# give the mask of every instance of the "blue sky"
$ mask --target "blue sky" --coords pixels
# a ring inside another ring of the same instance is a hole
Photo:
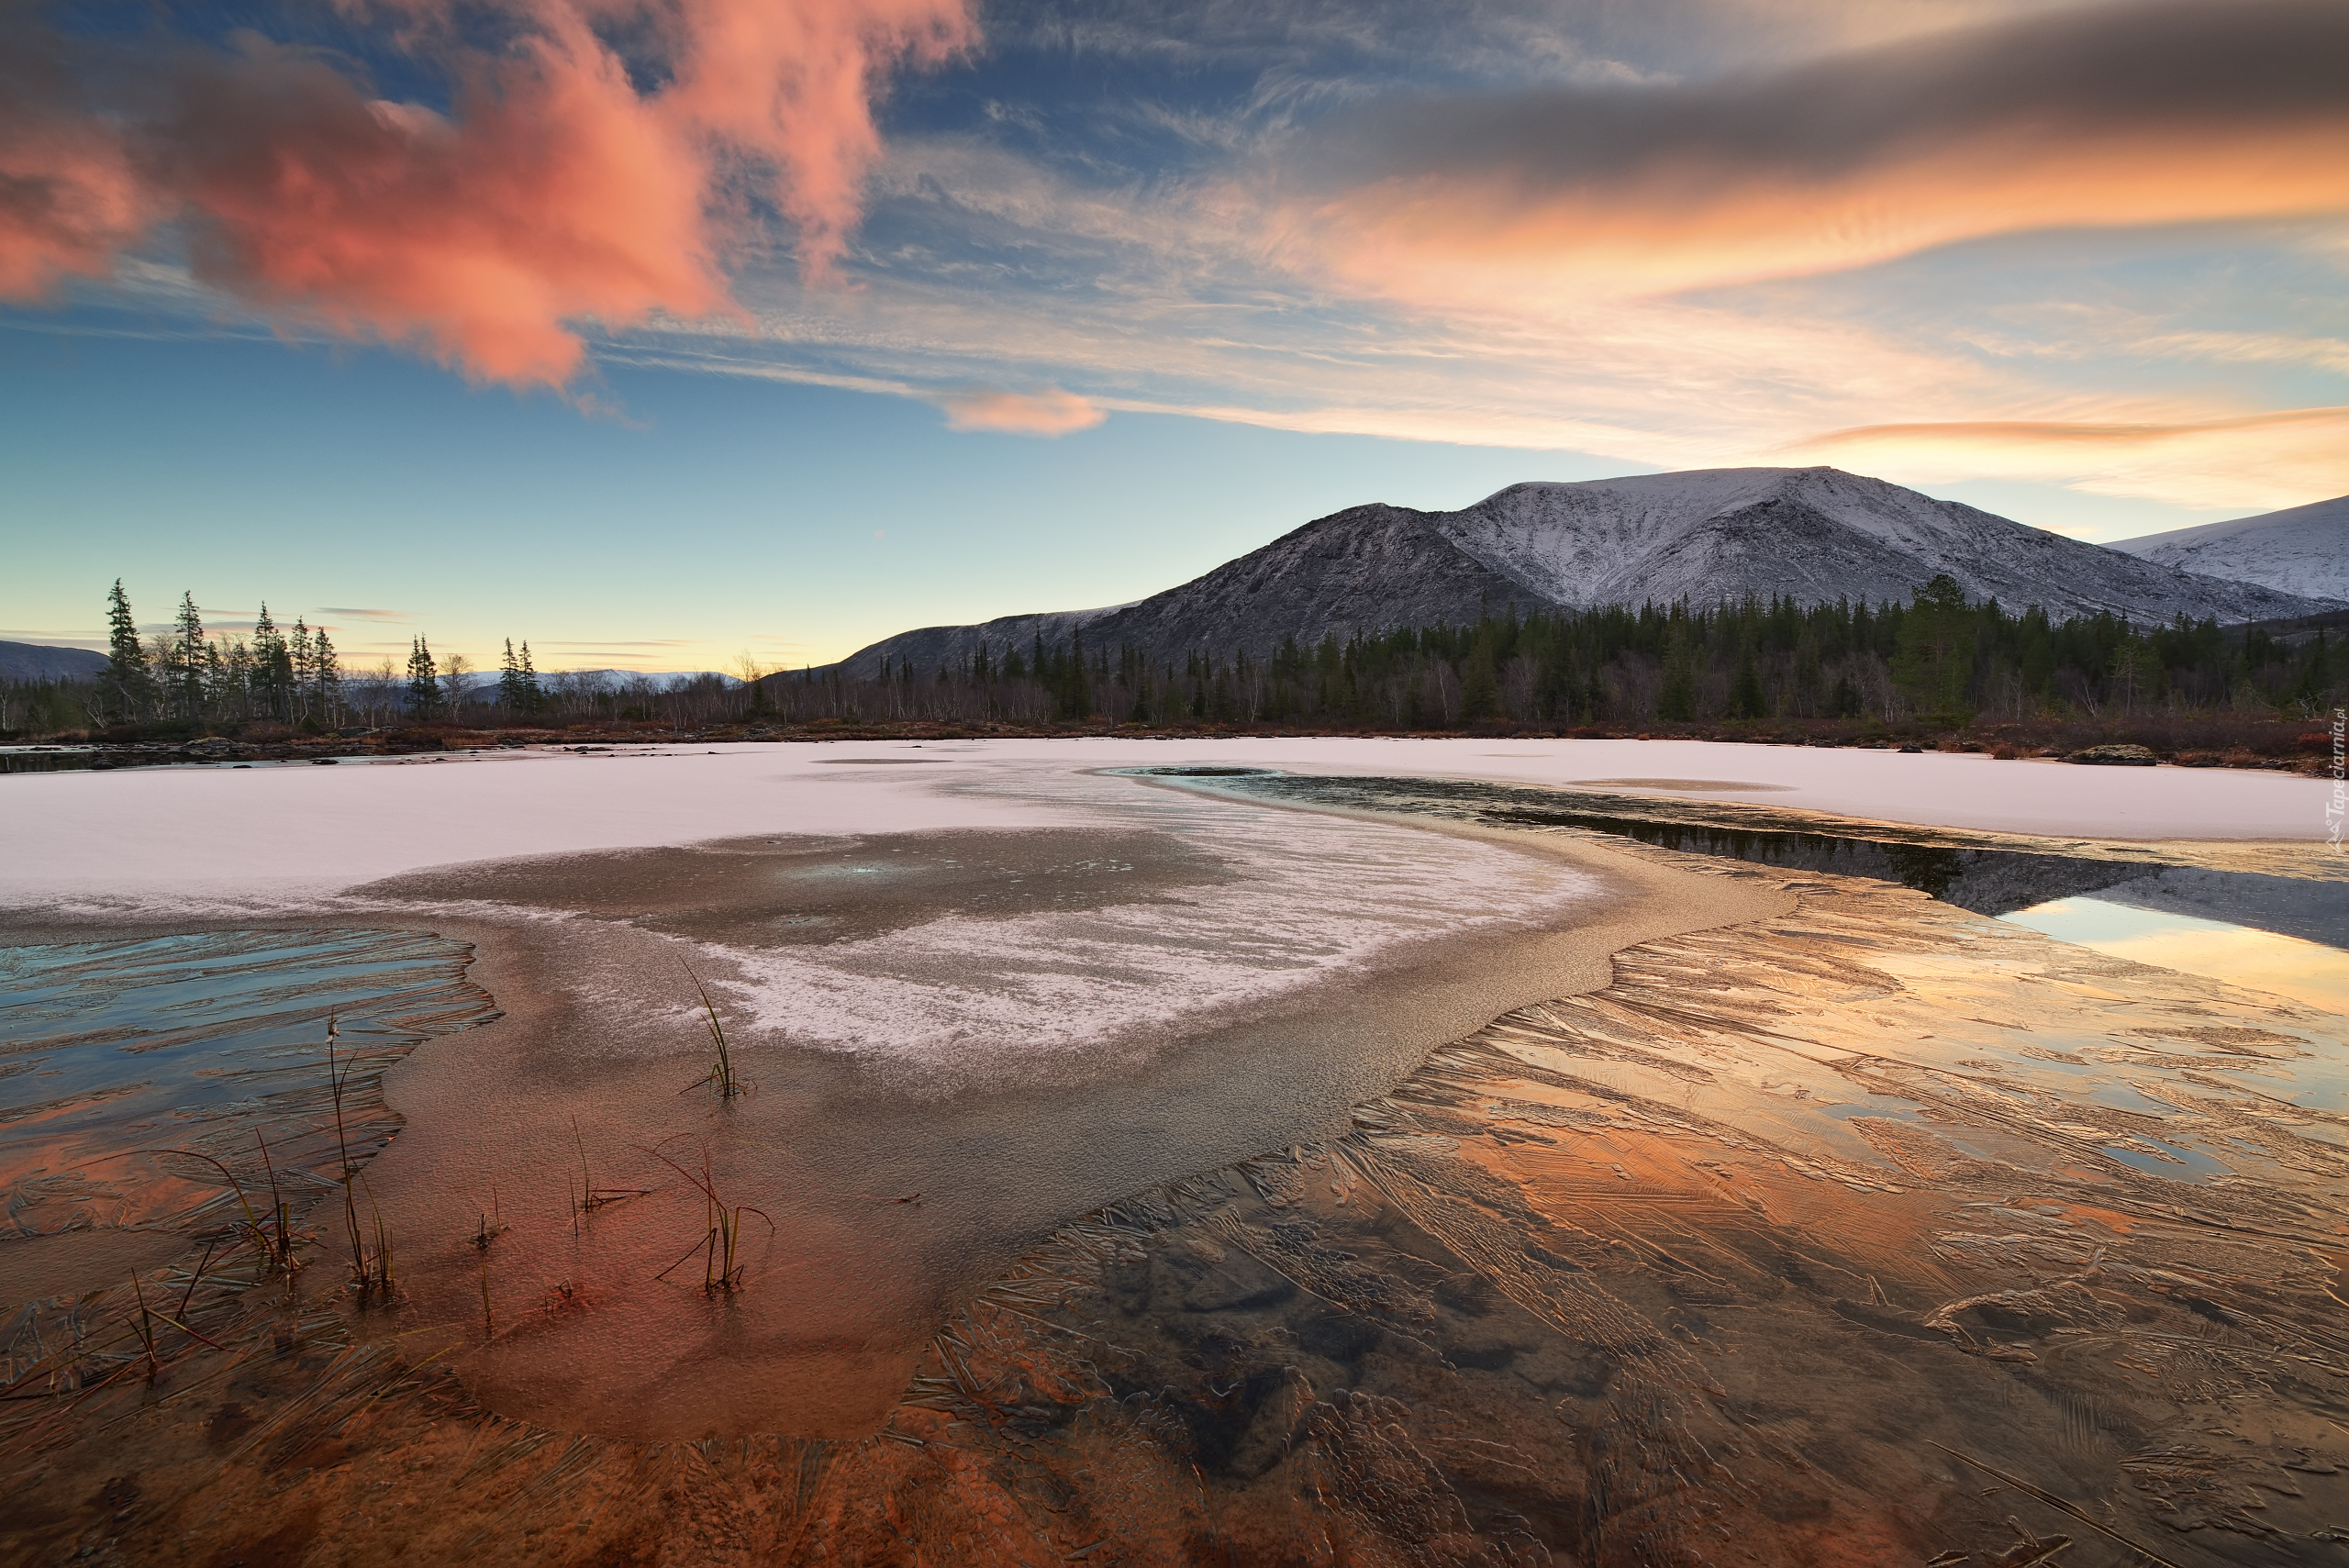
[[[451,25],[421,0],[344,10],[206,7],[33,13],[0,87],[0,172],[47,184],[46,206],[0,214],[0,513],[9,541],[0,639],[89,642],[116,575],[153,621],[188,590],[216,620],[305,614],[369,662],[420,632],[478,661],[526,637],[544,667],[687,668],[825,661],[907,626],[1139,598],[1344,505],[1462,506],[1508,483],[1721,464],[1829,462],[2094,539],[2243,515],[2349,491],[2349,87],[2290,65],[2336,45],[2338,6],[2148,0],[1684,0],[1480,4],[965,6],[963,0],[500,0]],[[1988,66],[2024,50],[2043,81]]]

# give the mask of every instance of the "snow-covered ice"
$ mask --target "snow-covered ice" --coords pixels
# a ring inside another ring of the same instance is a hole
[[[2096,839],[2322,840],[2330,782],[2268,773],[2212,769],[2086,767],[1981,756],[1679,741],[1270,739],[1158,740],[1077,740],[640,748],[597,753],[511,751],[340,765],[184,768],[21,774],[0,780],[10,825],[0,907],[297,899],[417,869],[490,858],[691,842],[751,833],[830,834],[1066,826],[1138,798],[1145,784],[1114,780],[1083,801],[1012,781],[1129,766],[1229,763],[1337,773],[1423,775],[1551,784],[1635,779],[1703,784],[1703,789],[1631,788],[1920,825]],[[930,765],[858,768],[857,758],[923,759]]]
[[[1167,897],[984,917],[945,908],[907,929],[820,944],[698,943],[734,998],[769,1038],[937,1062],[1152,1043],[1440,937],[1542,926],[1597,895],[1592,879],[1540,856],[1450,836],[1174,790],[1104,770],[1149,765],[1227,763],[1335,773],[1447,776],[1675,794],[1913,823],[2067,837],[2318,840],[2328,786],[2321,781],[2210,770],[2090,768],[1944,755],[1654,741],[1255,740],[1159,741],[1093,740],[639,748],[605,752],[515,751],[334,766],[173,769],[19,775],[5,780],[14,839],[0,883],[0,908],[72,918],[365,915],[384,901],[347,891],[399,873],[487,861],[771,835],[819,836],[1108,827],[1159,832],[1226,867],[1229,879]]]

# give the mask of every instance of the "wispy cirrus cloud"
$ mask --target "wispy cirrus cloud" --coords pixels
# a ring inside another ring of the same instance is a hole
[[[1957,240],[2053,227],[2153,225],[2349,212],[2349,10],[2333,0],[2155,0],[2008,18],[1765,72],[1668,83],[1568,85],[1507,92],[1385,99],[1323,118],[1278,149],[1268,173],[1272,241],[1286,258],[1347,288],[1436,306],[1488,300],[1500,291],[1532,304],[1635,295],[1859,267]]]

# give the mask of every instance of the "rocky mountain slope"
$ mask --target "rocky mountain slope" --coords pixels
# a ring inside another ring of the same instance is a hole
[[[106,654],[73,648],[0,640],[0,680],[28,681],[88,679],[107,668]]]
[[[2349,495],[2276,512],[2143,536],[2113,543],[2108,548],[2184,571],[2241,581],[2309,597],[2349,601]]]
[[[1486,611],[1782,595],[1806,602],[1899,599],[1937,573],[1948,573],[1976,599],[1995,595],[2010,608],[2038,603],[2060,619],[2110,610],[2141,621],[2213,616],[2229,622],[2299,615],[2331,606],[2273,588],[2184,572],[1831,468],[1693,471],[1595,482],[1516,484],[1459,512],[1429,512],[1374,504],[1324,517],[1190,582],[1123,607],[913,630],[869,646],[842,662],[845,673],[874,674],[885,658],[923,669],[957,661],[983,643],[996,652],[1081,630],[1086,641],[1178,659],[1192,650],[1271,651],[1287,635],[1308,642],[1408,626],[1472,621]]]

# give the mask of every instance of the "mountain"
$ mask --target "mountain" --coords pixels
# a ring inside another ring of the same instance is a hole
[[[2115,542],[2108,548],[2181,570],[2243,582],[2310,597],[2349,601],[2349,495],[2266,514],[2173,530]]]
[[[841,662],[845,674],[876,674],[885,658],[925,669],[956,662],[977,648],[1026,647],[1040,630],[1049,643],[1076,628],[1095,646],[1130,646],[1167,660],[1201,648],[1268,653],[1290,634],[1306,643],[1408,626],[1470,622],[1485,612],[1787,595],[1803,602],[1901,599],[1937,573],[1947,573],[1975,599],[1995,596],[2010,608],[2038,603],[2060,620],[2110,610],[2142,621],[2214,616],[2226,622],[2302,615],[2332,606],[2273,588],[2190,573],[1831,468],[1693,471],[1575,484],[1518,484],[1460,511],[1432,513],[1372,503],[1322,517],[1186,584],[1122,607],[912,630],[868,646]]]
[[[0,680],[23,681],[83,680],[92,677],[107,668],[107,655],[81,649],[0,640]]]

